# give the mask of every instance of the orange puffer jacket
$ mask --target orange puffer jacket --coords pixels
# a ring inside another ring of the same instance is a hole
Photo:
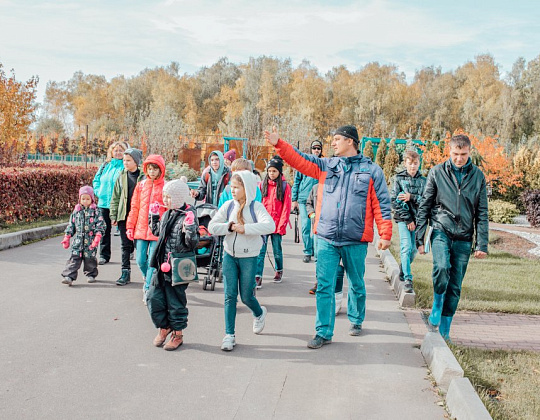
[[[135,188],[131,203],[131,209],[126,222],[126,229],[132,229],[134,232],[134,239],[153,241],[157,241],[158,238],[152,234],[149,225],[149,205],[156,202],[160,203],[160,217],[166,210],[163,206],[162,192],[164,184],[165,166],[165,162],[162,156],[158,155],[149,155],[143,163],[143,172],[147,174],[147,165],[151,163],[159,166],[161,173],[159,177],[153,181],[147,177],[139,182]]]

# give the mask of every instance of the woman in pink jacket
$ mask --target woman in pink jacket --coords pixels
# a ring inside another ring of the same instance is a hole
[[[283,176],[283,161],[279,156],[275,156],[268,162],[267,169],[267,174],[261,184],[262,202],[264,206],[275,222],[276,228],[274,233],[266,236],[258,258],[258,263],[256,281],[258,290],[262,287],[262,278],[264,267],[264,263],[268,241],[271,240],[275,263],[274,269],[275,269],[274,283],[281,283],[283,275],[283,267],[282,236],[285,235],[287,226],[289,222],[291,207],[291,188]]]
[[[149,266],[149,261],[155,249],[158,238],[152,234],[149,224],[149,209],[150,205],[156,202],[160,204],[160,216],[166,211],[163,205],[162,192],[164,184],[165,168],[165,162],[162,156],[158,155],[149,155],[143,163],[143,171],[146,177],[136,185],[131,202],[131,209],[128,216],[126,226],[126,234],[128,239],[136,241],[136,260],[145,280],[143,288],[143,301],[146,305],[147,298],[147,294],[154,269]]]

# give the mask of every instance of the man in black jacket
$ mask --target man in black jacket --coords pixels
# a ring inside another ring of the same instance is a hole
[[[464,135],[455,135],[450,140],[450,159],[432,168],[428,175],[424,194],[418,209],[417,219],[416,243],[419,253],[425,254],[424,238],[429,222],[433,229],[430,240],[433,253],[433,272],[434,300],[429,322],[433,329],[439,328],[441,335],[448,341],[451,323],[459,302],[462,282],[473,246],[475,258],[486,258],[488,249],[488,207],[485,176],[471,161],[470,156],[471,141]]]

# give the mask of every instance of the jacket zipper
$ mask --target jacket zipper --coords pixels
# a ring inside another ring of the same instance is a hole
[[[235,257],[235,245],[238,233],[237,235],[237,232],[235,232],[235,237],[233,241],[233,257]]]

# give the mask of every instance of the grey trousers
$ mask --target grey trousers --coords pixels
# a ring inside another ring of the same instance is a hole
[[[84,263],[83,268],[84,275],[88,277],[97,277],[98,273],[97,262],[97,257],[91,257],[87,258],[73,255],[68,259],[64,271],[62,272],[62,276],[71,278],[72,280],[76,280],[80,266]]]

